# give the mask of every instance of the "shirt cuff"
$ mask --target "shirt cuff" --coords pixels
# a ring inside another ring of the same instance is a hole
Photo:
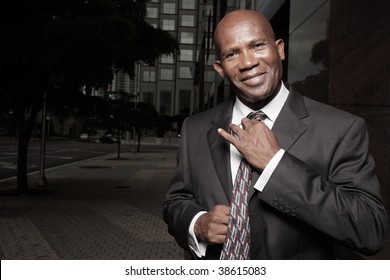
[[[208,212],[202,211],[193,217],[195,218],[193,218],[189,227],[188,236],[188,241],[189,247],[198,258],[203,258],[206,254],[207,247],[207,243],[198,240],[195,234],[194,229],[195,224],[199,217],[204,214]]]
[[[278,165],[285,152],[285,150],[284,149],[280,149],[269,162],[264,169],[261,174],[254,186],[254,188],[261,192],[262,192],[265,186],[268,182],[274,171]]]

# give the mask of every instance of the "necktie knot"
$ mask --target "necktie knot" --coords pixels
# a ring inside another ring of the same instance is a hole
[[[252,119],[254,119],[262,121],[266,119],[267,117],[267,116],[264,112],[260,111],[256,111],[258,112],[252,112],[247,115],[247,118]]]

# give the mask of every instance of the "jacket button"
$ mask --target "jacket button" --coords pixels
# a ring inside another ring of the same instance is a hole
[[[274,201],[273,199],[273,204],[274,206],[278,206],[279,204],[279,202],[276,198]]]
[[[291,210],[290,216],[291,215],[292,217],[296,217],[297,215],[297,214],[295,210]]]
[[[291,211],[289,207],[285,207],[284,212],[287,214],[289,214]]]

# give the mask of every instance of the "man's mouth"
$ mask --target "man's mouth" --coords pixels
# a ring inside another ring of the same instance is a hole
[[[241,82],[249,86],[256,86],[260,84],[264,81],[264,78],[265,72],[261,72],[263,73],[257,73],[252,75],[248,75],[241,79]]]

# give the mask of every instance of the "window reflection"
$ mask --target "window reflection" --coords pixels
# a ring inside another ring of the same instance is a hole
[[[319,101],[327,102],[329,79],[329,29],[330,1],[310,1],[310,5],[302,5],[301,1],[292,1],[290,9],[290,25],[288,71],[288,81],[298,90],[303,94]]]

